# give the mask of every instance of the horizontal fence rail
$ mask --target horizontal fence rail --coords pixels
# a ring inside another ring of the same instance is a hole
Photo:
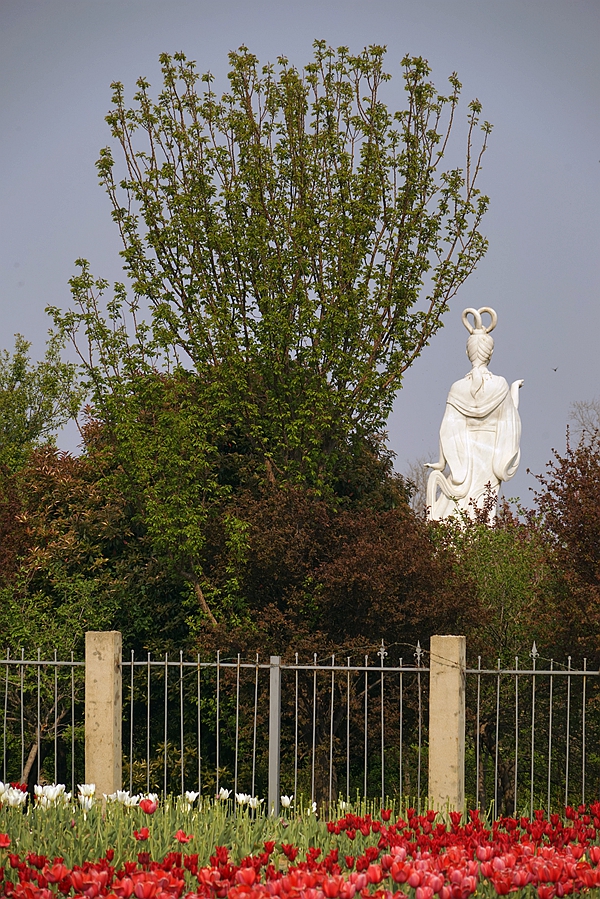
[[[25,659],[23,650],[20,657],[12,657],[7,649],[4,659],[0,659],[1,690],[3,694],[2,731],[2,782],[38,783],[45,779],[70,784],[73,791],[78,779],[83,780],[84,761],[83,742],[83,726],[84,662],[74,660],[72,652],[69,660],[59,660],[55,650],[53,659],[42,659],[40,649],[36,659]]]
[[[478,668],[467,668],[467,798],[469,803],[493,809],[493,815],[527,813],[532,815],[535,808],[560,809],[570,804],[584,804],[589,795],[597,796],[600,791],[600,756],[597,751],[600,738],[600,671],[589,669],[585,658],[581,668],[575,669],[569,656],[566,665],[560,665],[553,659],[541,659],[534,643],[530,656],[530,665],[523,667],[516,656],[513,667],[503,667],[499,659],[494,668],[484,668],[478,658]]]

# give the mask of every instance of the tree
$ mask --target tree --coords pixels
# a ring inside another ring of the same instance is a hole
[[[552,549],[552,558],[559,579],[561,608],[561,633],[568,652],[573,652],[576,648],[598,660],[598,641],[600,633],[600,435],[596,431],[584,433],[579,443],[574,447],[567,438],[567,448],[564,456],[556,453],[545,474],[537,476],[541,486],[536,497]]]
[[[600,400],[596,398],[591,400],[577,401],[571,404],[569,419],[573,422],[573,431],[577,440],[583,440],[584,442],[593,441],[594,437],[600,430]]]
[[[245,47],[230,55],[229,91],[218,99],[209,75],[201,77],[184,55],[162,56],[163,90],[154,103],[147,80],[139,79],[134,108],[126,108],[123,86],[114,84],[114,109],[107,118],[125,161],[121,172],[110,148],[103,149],[97,166],[123,240],[124,265],[133,287],[132,297],[119,284],[104,316],[100,300],[107,284],[93,279],[84,260],[72,284],[76,309],[65,314],[51,309],[61,334],[86,335],[80,355],[95,416],[105,424],[136,499],[140,518],[156,548],[178,576],[191,582],[206,618],[216,621],[204,595],[210,587],[201,564],[209,518],[240,487],[295,483],[333,498],[359,458],[377,458],[382,430],[403,375],[440,326],[447,304],[486,250],[479,228],[488,201],[475,187],[490,126],[479,124],[480,103],[469,104],[466,167],[442,171],[461,87],[453,74],[448,97],[436,93],[424,59],[404,59],[407,108],[392,114],[381,99],[384,49],[374,46],[357,56],[316,42],[314,60],[300,73],[284,58],[264,68]],[[476,152],[472,143],[481,127],[483,141]],[[141,320],[148,306],[150,323]]]
[[[69,420],[75,418],[79,410],[81,395],[75,383],[75,365],[61,361],[60,354],[63,345],[57,335],[50,335],[44,360],[31,366],[29,354],[30,343],[17,333],[13,354],[6,350],[0,352],[0,466],[6,466],[11,472],[23,465],[28,453],[35,447],[45,443],[53,443],[55,433]]]

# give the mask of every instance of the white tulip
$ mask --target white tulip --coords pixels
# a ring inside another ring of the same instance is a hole
[[[220,800],[225,800],[229,799],[230,796],[232,791],[228,789],[221,787],[219,791],[218,798]]]
[[[9,807],[15,807],[24,806],[27,801],[27,793],[9,786],[4,795],[4,797]]]
[[[280,797],[281,805],[284,808],[289,808],[293,802],[294,796],[290,796],[284,795]]]
[[[94,797],[96,790],[96,785],[92,783],[93,784],[78,784],[78,791],[80,797]]]

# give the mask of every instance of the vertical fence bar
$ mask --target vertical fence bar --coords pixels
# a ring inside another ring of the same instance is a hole
[[[368,759],[368,669],[368,655],[365,655],[365,678],[364,701],[364,774],[363,797],[366,798],[367,794]]]
[[[21,746],[21,776],[20,780],[23,781],[24,777],[24,748],[25,744],[24,737],[24,665],[22,664],[24,659],[24,649],[22,646],[21,651],[20,680],[20,724]]]
[[[334,718],[334,692],[335,686],[334,682],[335,674],[334,668],[335,662],[335,656],[333,653],[331,663],[332,667],[331,680],[331,692],[330,715],[329,770],[329,806],[331,806],[332,798],[333,774],[333,740]]]
[[[567,701],[566,714],[567,718],[566,723],[566,747],[565,770],[565,808],[568,804],[569,782],[570,743],[570,712],[571,690],[571,678],[569,674],[567,677]],[[571,656],[568,656],[568,666],[567,670],[571,671]]]
[[[41,649],[38,647],[37,656],[37,783],[40,784],[41,764]]]
[[[71,662],[71,791],[73,795],[75,791],[75,669],[73,663],[74,659],[73,650],[70,654]]]
[[[547,812],[550,813],[551,791],[551,775],[552,753],[552,729],[553,707],[553,677],[552,673],[553,669],[553,661],[551,658],[550,663],[549,694],[549,712],[548,735],[548,756],[547,779]]]
[[[400,657],[399,690],[399,796],[402,797],[403,783],[403,669],[403,659]]]
[[[133,789],[133,743],[134,721],[134,651],[132,648],[131,653],[131,664],[130,687],[130,724],[129,757],[129,792],[132,793]]]
[[[200,655],[198,652],[197,657],[197,736],[198,758],[198,792],[201,797],[202,791],[202,762],[201,739],[201,672]]]
[[[257,726],[258,685],[259,667],[259,655],[257,652],[256,657],[255,680],[254,705],[253,738],[252,778],[251,790],[253,797],[255,794],[255,781],[256,759]]]
[[[181,796],[183,796],[185,791],[184,774],[184,705],[183,682],[183,651],[180,650],[180,667],[179,671],[180,701],[180,769],[181,791]]]
[[[347,657],[347,696],[346,719],[346,801],[349,802],[350,796],[350,691],[351,687],[350,676],[350,657]]]
[[[421,663],[422,651],[418,640],[415,655],[418,669],[417,673],[418,691],[418,756],[417,779],[417,810],[420,815],[421,809],[421,787],[422,761],[421,757],[422,753],[422,693],[421,668]]]
[[[531,752],[530,775],[530,817],[533,817],[534,793],[534,775],[535,753],[535,711],[536,689],[536,661],[539,654],[537,650],[535,640],[531,649],[532,666],[532,702],[531,725]]]
[[[480,804],[480,702],[481,680],[481,656],[478,656],[477,694],[476,721],[476,804],[478,808]]]
[[[148,651],[147,658],[147,709],[146,732],[146,789],[149,794],[150,791],[150,745],[151,723],[151,655]]]
[[[167,769],[167,749],[168,727],[168,653],[165,653],[164,672],[164,753],[163,776],[163,786],[164,796],[166,799],[167,793],[168,780]]]
[[[584,673],[582,688],[582,796],[581,803],[585,805],[585,788],[586,749],[586,684],[587,678]],[[587,670],[587,659],[584,657],[583,669],[585,673]]]
[[[270,656],[269,705],[269,757],[268,780],[268,811],[270,815],[279,816],[280,790],[280,747],[281,725],[281,656]]]
[[[384,660],[387,655],[383,639],[378,653],[381,663],[380,662],[381,708],[380,720],[381,734],[381,802],[383,807],[385,800],[385,757],[384,734]]]
[[[298,653],[295,653],[295,710],[294,733],[294,790],[293,795],[295,800],[297,801],[298,767],[298,725],[299,703],[299,683],[298,660]]]
[[[500,676],[501,660],[497,659],[497,678],[496,701],[496,716],[495,739],[494,779],[494,818],[498,818],[498,786],[499,788],[498,777],[499,749],[499,726],[500,704]]]
[[[54,651],[54,661],[55,665],[54,672],[54,783],[56,784],[58,780],[58,676],[57,653],[56,648]]]
[[[6,783],[7,750],[6,747],[7,719],[8,696],[9,676],[9,671],[10,649],[6,648],[6,663],[5,691],[3,726],[3,782]]]
[[[315,652],[313,659],[313,707],[312,730],[312,749],[311,772],[311,802],[315,802],[315,766],[316,744],[316,714],[317,692],[317,656]]]
[[[239,742],[239,709],[240,687],[240,652],[237,656],[236,679],[236,713],[235,736],[235,748],[234,771],[234,796],[238,791],[238,764]]]
[[[216,794],[219,795],[219,778],[220,756],[220,651],[217,649],[216,676]]]
[[[519,687],[518,682],[519,678],[518,669],[518,657],[515,657],[515,753],[514,776],[514,791],[513,814],[516,818],[517,812],[518,780],[518,770],[519,730]]]

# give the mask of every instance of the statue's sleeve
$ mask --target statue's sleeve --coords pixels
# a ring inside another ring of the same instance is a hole
[[[520,459],[520,447],[521,425],[520,416],[510,393],[504,399],[500,410],[497,427],[493,463],[493,470],[496,477],[501,481],[506,481],[513,477],[518,467]]]
[[[453,486],[460,487],[467,478],[469,466],[469,459],[467,425],[465,416],[452,405],[448,403],[445,412],[440,430],[440,446],[450,469],[450,480]]]

